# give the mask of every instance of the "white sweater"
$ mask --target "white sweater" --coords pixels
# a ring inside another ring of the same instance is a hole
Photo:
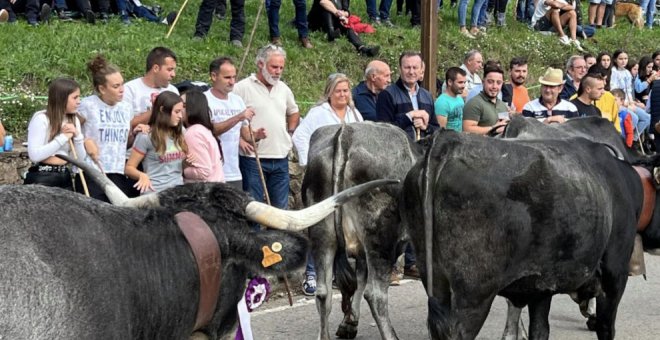
[[[345,123],[354,123],[364,121],[358,110],[354,108],[347,107],[345,117],[343,122],[337,115],[327,102],[311,108],[294,133],[292,139],[294,145],[298,152],[299,164],[304,167],[307,163],[310,140],[313,133],[319,128],[324,126]]]

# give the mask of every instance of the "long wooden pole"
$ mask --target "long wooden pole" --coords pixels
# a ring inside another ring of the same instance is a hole
[[[260,159],[258,155],[257,147],[251,125],[251,123],[248,123],[248,130],[249,128],[251,142],[254,148],[255,158],[257,165],[264,194],[267,204],[271,206],[271,203],[264,174],[263,173],[263,169],[261,165]],[[287,293],[288,300],[291,307],[293,305],[292,296],[289,286],[288,279],[285,272],[282,272],[282,275]]]
[[[79,173],[81,181],[83,186],[84,192],[87,197],[91,197],[90,196],[88,188],[84,174],[83,170],[79,168]],[[78,160],[77,152],[76,152],[74,144],[72,140],[73,137],[69,139],[69,143],[71,151],[75,160]]]
[[[180,8],[174,21],[170,27],[166,36],[166,38],[169,38],[181,15],[184,9],[188,2],[188,0],[185,0]]]
[[[421,38],[421,53],[426,65],[423,82],[426,89],[435,97],[437,91],[436,87],[437,59],[437,19],[436,0],[422,0],[421,17],[422,25]],[[433,249],[431,230],[425,229],[425,243],[426,253],[425,262],[427,281],[427,295],[433,298],[433,259],[432,255]]]

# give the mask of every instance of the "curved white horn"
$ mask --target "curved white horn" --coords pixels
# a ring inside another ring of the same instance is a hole
[[[58,155],[56,156],[73,164],[87,173],[104,191],[110,202],[114,205],[120,206],[141,208],[150,207],[156,207],[160,206],[159,202],[158,195],[154,194],[146,195],[134,198],[129,198],[111,181],[102,173],[91,166],[86,162],[71,158],[65,155]]]
[[[296,211],[285,210],[273,207],[266,204],[254,201],[249,203],[246,207],[246,217],[250,220],[269,227],[277,229],[295,231],[303,230],[315,224],[333,212],[335,208],[345,203],[350,199],[373,189],[386,185],[399,183],[400,180],[384,179],[369,182],[352,187],[326,199],[312,206],[302,210]]]

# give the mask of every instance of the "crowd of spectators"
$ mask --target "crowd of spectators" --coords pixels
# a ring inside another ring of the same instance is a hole
[[[13,23],[17,22],[17,15],[23,15],[29,25],[34,26],[47,23],[54,17],[61,21],[71,21],[75,19],[80,19],[90,24],[94,24],[98,21],[106,24],[112,15],[117,15],[123,23],[129,25],[132,18],[142,18],[147,21],[171,25],[176,17],[176,12],[170,11],[167,15],[163,15],[160,5],[151,6],[145,5],[138,0],[76,0],[72,1],[60,0],[0,0],[0,23],[6,22]]]
[[[379,60],[369,62],[364,72],[364,78],[357,86],[343,73],[330,74],[318,102],[302,118],[293,91],[281,80],[286,64],[286,53],[282,47],[271,44],[258,50],[255,73],[237,82],[234,62],[228,57],[216,58],[209,63],[209,85],[184,81],[178,88],[171,83],[176,75],[177,55],[166,47],[156,47],[147,55],[145,72],[142,76],[125,83],[119,68],[98,55],[88,63],[94,90],[92,95],[82,98],[78,82],[67,78],[57,78],[50,84],[46,109],[35,113],[28,126],[28,153],[33,163],[25,177],[25,184],[42,184],[87,193],[96,199],[108,201],[102,189],[90,182],[85,189],[78,171],[56,156],[61,154],[85,160],[104,173],[129,197],[153,193],[187,182],[223,182],[280,208],[287,208],[289,188],[289,152],[295,147],[301,167],[306,165],[311,134],[320,127],[333,124],[347,124],[366,120],[386,122],[398,126],[413,140],[423,138],[442,128],[459,132],[486,135],[500,132],[513,116],[520,115],[549,123],[561,123],[577,117],[596,116],[610,121],[627,146],[645,152],[654,152],[654,137],[660,130],[660,84],[659,79],[660,51],[633,61],[624,51],[571,56],[563,69],[549,67],[539,79],[540,95],[531,99],[527,88],[528,66],[524,57],[511,58],[506,71],[498,60],[486,60],[478,50],[468,51],[462,61],[446,70],[438,97],[421,85],[424,68],[422,56],[416,52],[402,52],[398,62],[398,78],[393,81],[389,64]],[[391,280],[395,285],[402,275],[418,276],[413,249],[407,245],[403,270],[394,267]],[[306,294],[313,295],[316,287],[314,264],[310,255],[303,288]]]

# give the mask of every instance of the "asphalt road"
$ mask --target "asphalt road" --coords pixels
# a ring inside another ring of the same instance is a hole
[[[646,254],[647,282],[640,276],[630,278],[618,312],[616,327],[616,339],[645,340],[660,340],[660,257]],[[252,326],[255,339],[261,340],[302,339],[316,339],[318,330],[318,317],[314,298],[299,295],[294,297],[294,307],[289,307],[285,298],[272,299],[268,303],[252,313]],[[426,327],[427,300],[421,281],[403,280],[401,286],[389,288],[389,308],[391,321],[400,339],[429,339]],[[595,333],[588,331],[577,306],[567,295],[557,295],[553,300],[550,316],[550,339],[596,339]],[[493,304],[489,316],[476,339],[500,339],[506,317],[506,301],[499,296]],[[361,307],[361,318],[356,339],[379,339],[380,335],[364,298]],[[340,294],[335,290],[330,321],[331,329],[335,331],[341,319]],[[525,308],[523,316],[526,324],[528,319]]]

